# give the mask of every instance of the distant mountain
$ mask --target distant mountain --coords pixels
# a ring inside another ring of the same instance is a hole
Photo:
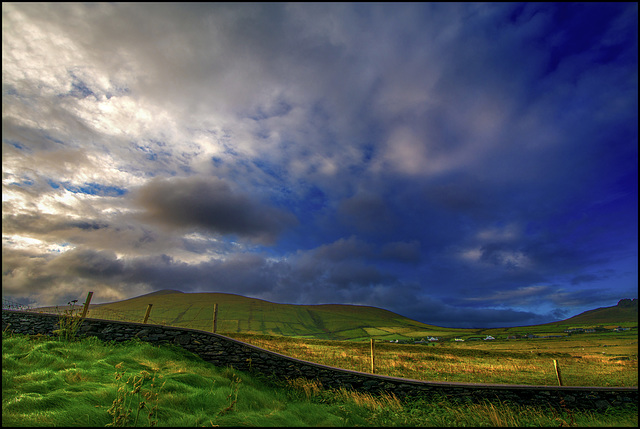
[[[587,311],[570,318],[563,321],[563,323],[574,324],[617,324],[627,322],[638,322],[638,299],[621,299],[616,306],[607,307],[603,307]]]

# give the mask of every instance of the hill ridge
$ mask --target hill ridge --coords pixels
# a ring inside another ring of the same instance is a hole
[[[214,304],[218,304],[217,333],[244,333],[340,340],[363,340],[375,337],[381,339],[422,339],[430,336],[448,338],[458,336],[503,333],[518,333],[526,331],[561,332],[560,324],[586,325],[630,323],[637,323],[637,300],[625,300],[621,300],[618,306],[600,308],[588,311],[562,321],[524,327],[498,328],[445,328],[416,321],[386,309],[372,306],[345,304],[289,304],[277,303],[258,298],[223,292],[186,292],[170,289],[162,290],[112,303],[91,305],[89,317],[102,318],[118,317],[122,320],[141,321],[148,305],[153,304],[148,323],[174,325],[206,330],[212,330]]]

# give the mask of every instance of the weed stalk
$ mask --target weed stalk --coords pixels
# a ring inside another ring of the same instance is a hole
[[[138,375],[130,376],[127,378],[123,385],[119,386],[116,393],[116,397],[108,411],[113,418],[112,422],[106,425],[114,427],[127,427],[135,406],[135,417],[132,426],[137,427],[141,412],[146,408],[148,412],[147,419],[149,427],[157,426],[158,422],[158,406],[159,392],[154,390],[157,386],[155,373],[153,376],[147,371],[143,370]],[[122,362],[115,366],[116,370],[114,374],[116,381],[123,382],[126,370],[122,370]],[[149,380],[151,381],[149,389],[143,390],[144,383]],[[164,382],[159,387],[159,391],[164,387]]]
[[[83,321],[79,314],[80,309],[75,307],[78,300],[74,300],[68,303],[69,307],[60,313],[57,306],[56,311],[59,317],[58,322],[58,328],[52,332],[66,341],[72,341],[76,339],[76,335]]]

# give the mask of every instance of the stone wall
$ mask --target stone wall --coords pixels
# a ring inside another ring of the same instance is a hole
[[[445,396],[455,401],[476,402],[483,400],[498,400],[525,405],[547,404],[557,407],[563,400],[563,405],[570,408],[597,409],[628,404],[638,404],[638,387],[577,387],[475,384],[469,383],[429,382],[378,375],[336,368],[304,361],[282,355],[222,335],[194,329],[85,318],[79,330],[78,336],[94,336],[105,341],[123,341],[135,338],[152,343],[168,342],[178,345],[198,355],[203,359],[217,366],[229,366],[242,371],[257,371],[280,378],[291,378],[304,377],[320,381],[323,386],[333,388],[344,387],[374,393],[380,391],[392,392],[399,397],[414,395]],[[52,335],[59,318],[55,315],[18,311],[2,310],[2,328],[16,333]]]

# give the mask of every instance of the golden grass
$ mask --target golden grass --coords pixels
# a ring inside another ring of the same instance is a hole
[[[375,345],[375,374],[430,381],[478,382],[483,383],[543,385],[557,385],[553,359],[557,361],[561,369],[564,385],[623,386],[637,386],[637,349],[628,338],[611,337],[605,341],[609,347],[604,347],[594,339],[582,337],[570,340],[527,340],[495,342],[449,343],[434,345],[399,345],[380,342]],[[365,372],[371,372],[370,344],[362,342],[330,341],[239,335],[238,339],[296,358],[337,367]]]
[[[401,410],[403,407],[402,402],[392,393],[386,393],[374,394],[341,388],[336,393],[336,397],[341,400],[354,402],[357,406],[365,407],[372,410],[382,409]]]

